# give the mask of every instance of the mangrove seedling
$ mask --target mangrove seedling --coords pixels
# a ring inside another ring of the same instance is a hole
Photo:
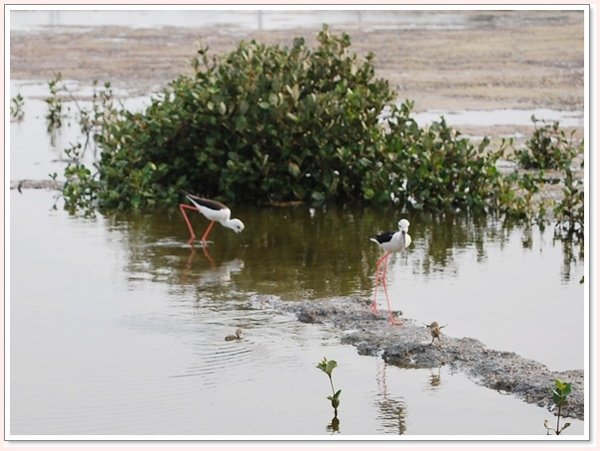
[[[59,94],[62,85],[61,84],[62,76],[59,72],[53,79],[48,82],[48,87],[51,95],[45,99],[48,108],[46,116],[47,128],[48,132],[62,128],[62,121],[66,115],[63,112],[63,99]]]
[[[24,116],[24,99],[21,94],[18,94],[11,99],[10,109],[11,119],[19,122],[23,120]]]
[[[335,416],[337,416],[337,408],[339,405],[339,397],[342,390],[335,390],[334,385],[332,379],[332,373],[334,368],[337,367],[337,362],[334,360],[328,360],[324,357],[322,361],[316,366],[325,373],[326,373],[329,378],[330,383],[332,391],[332,396],[328,396],[327,399],[331,401]]]
[[[555,428],[551,427],[548,420],[544,420],[544,426],[547,431],[547,435],[550,435],[551,431],[553,431],[555,435],[559,435],[572,424],[570,423],[566,423],[561,427],[560,423],[561,417],[561,409],[568,403],[568,397],[572,390],[572,384],[563,381],[558,378],[554,379],[554,388],[552,391],[552,398],[555,408],[557,408],[557,419]]]

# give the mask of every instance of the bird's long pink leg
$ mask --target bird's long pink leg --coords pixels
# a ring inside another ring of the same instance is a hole
[[[203,235],[201,239],[201,242],[206,243],[206,240],[211,231],[214,224],[214,221],[211,221]]]
[[[370,310],[375,314],[379,313],[378,312],[377,303],[377,293],[379,282],[379,267],[377,264],[375,274],[375,282],[373,300],[370,306]]]
[[[188,241],[189,244],[192,244],[195,239],[195,235],[190,221],[185,211],[186,209],[191,210],[197,211],[198,210],[194,207],[186,204],[180,204],[180,209],[183,215],[187,225],[190,233],[190,237]]]
[[[380,270],[381,272],[381,264],[384,259],[390,254],[386,252],[381,258],[377,260],[376,264],[375,279],[374,296],[373,301],[370,307],[371,311],[375,314],[379,313],[378,312],[377,303],[377,291],[381,277]]]
[[[387,289],[387,284],[386,280],[387,272],[387,258],[384,262],[383,275],[382,282],[384,289],[384,291],[388,308],[388,317],[390,324],[395,325],[402,325],[402,321],[397,320],[394,316],[392,310]]]

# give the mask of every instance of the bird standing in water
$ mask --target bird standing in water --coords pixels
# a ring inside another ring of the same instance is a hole
[[[231,211],[227,206],[217,201],[204,198],[190,194],[184,191],[187,198],[193,205],[184,204],[180,204],[180,209],[184,217],[190,233],[190,239],[187,241],[191,244],[195,239],[195,234],[185,210],[191,210],[198,211],[207,218],[210,222],[201,239],[201,243],[205,244],[215,222],[218,222],[225,227],[229,228],[238,233],[242,232],[245,226],[242,221],[236,218],[230,219]]]
[[[408,229],[410,224],[407,219],[401,219],[398,224],[399,230],[396,232],[388,232],[377,235],[370,238],[373,242],[377,243],[385,252],[383,256],[377,260],[376,267],[374,297],[371,306],[371,310],[377,314],[377,289],[380,281],[382,283],[388,307],[388,318],[390,323],[394,325],[400,325],[403,323],[394,317],[391,307],[387,290],[387,282],[386,278],[387,266],[387,261],[390,254],[403,251],[411,244],[411,238],[408,234]]]
[[[242,337],[242,330],[241,328],[237,328],[234,335],[229,335],[225,337],[225,341],[227,341],[240,340]]]

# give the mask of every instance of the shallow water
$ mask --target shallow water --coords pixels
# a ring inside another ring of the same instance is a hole
[[[333,25],[356,25],[391,29],[412,29],[417,28],[454,29],[481,25],[481,18],[471,20],[460,13],[433,11],[424,13],[420,11],[401,11],[301,10],[289,11],[281,10],[259,11],[250,7],[245,10],[238,7],[230,10],[223,8],[216,10],[173,9],[158,11],[149,9],[123,11],[108,10],[68,11],[12,11],[11,16],[11,29],[17,31],[33,31],[51,27],[54,28],[108,26],[122,26],[138,28],[177,27],[199,27],[214,26],[244,29],[272,30],[305,27],[320,27],[324,22]],[[490,16],[488,24],[494,21]]]
[[[372,296],[374,264],[381,251],[367,238],[372,234],[393,228],[402,214],[392,209],[310,208],[306,206],[258,209],[238,204],[233,212],[247,223],[244,239],[216,226],[207,250],[188,247],[186,226],[177,210],[166,214],[100,216],[92,220],[70,217],[61,210],[51,210],[56,193],[36,190],[10,191],[9,337],[10,341],[10,434],[15,435],[190,435],[200,437],[231,435],[331,435],[328,379],[314,367],[325,356],[340,363],[333,380],[342,391],[339,433],[346,435],[403,435],[544,434],[543,421],[552,415],[540,408],[484,388],[444,367],[439,370],[409,370],[386,366],[379,358],[357,356],[355,348],[339,344],[341,331],[322,325],[308,325],[260,305],[260,295],[278,296],[289,301],[348,295]],[[558,370],[584,368],[585,286],[579,283],[585,268],[577,250],[552,240],[552,231],[532,231],[458,213],[449,215],[409,214],[413,244],[407,252],[392,259],[388,273],[393,307],[419,322],[447,324],[447,335],[476,337],[491,348],[517,352]],[[43,91],[33,85],[27,93],[25,121],[10,125],[10,179],[43,179],[51,172],[63,172],[62,149],[78,137],[77,126],[65,127],[52,141],[46,131]],[[223,340],[239,326],[245,331],[243,340],[231,342]],[[569,434],[582,435],[584,422],[574,420]],[[197,215],[192,218],[198,235],[207,223]],[[132,106],[145,100],[131,99]]]
[[[178,214],[113,217],[90,220],[71,218],[62,211],[50,211],[53,193],[27,189],[22,195],[11,191],[10,280],[10,432],[17,435],[133,434],[138,435],[325,435],[332,416],[326,397],[329,389],[327,378],[314,367],[323,356],[339,361],[333,380],[343,391],[340,412],[340,433],[354,435],[543,434],[542,419],[552,417],[545,410],[482,387],[441,367],[441,384],[436,381],[437,370],[405,370],[385,366],[381,359],[358,356],[354,347],[339,345],[341,331],[325,326],[298,323],[294,318],[262,307],[257,294],[277,295],[290,300],[349,294],[370,295],[377,248],[363,237],[392,221],[396,212],[320,210],[312,217],[306,207],[260,210],[236,209],[248,224],[244,242],[224,229],[215,229],[208,253],[186,246],[187,229]],[[446,323],[449,336],[475,336],[492,347],[521,353],[558,368],[580,368],[583,360],[581,263],[570,264],[571,276],[565,277],[560,247],[534,237],[533,250],[522,249],[520,230],[500,232],[493,227],[473,226],[463,229],[455,217],[456,238],[449,237],[447,224],[433,224],[415,217],[413,223],[414,248],[390,266],[390,295],[407,316],[424,322],[434,319]],[[245,331],[243,340],[231,342],[223,340],[239,326]],[[583,422],[575,421],[570,434],[583,434]],[[567,302],[570,308],[558,315],[554,308]],[[514,281],[507,283],[493,273],[500,271]],[[560,321],[560,340],[551,330]],[[199,218],[194,223],[199,231],[204,224]]]
[[[533,126],[532,115],[538,120],[542,120],[550,123],[558,121],[562,127],[584,127],[584,118],[582,112],[578,111],[560,111],[542,108],[537,109],[513,109],[479,110],[449,111],[435,110],[427,111],[414,114],[415,120],[422,126],[439,120],[443,116],[448,124],[455,126],[505,126],[509,125],[514,126]]]

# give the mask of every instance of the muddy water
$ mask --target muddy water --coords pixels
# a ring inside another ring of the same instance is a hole
[[[240,206],[236,210],[248,225],[244,240],[218,227],[206,252],[186,246],[186,227],[178,214],[110,217],[91,220],[71,218],[62,211],[50,211],[53,193],[27,189],[22,196],[12,190],[10,201],[10,432],[17,435],[228,435],[327,435],[332,413],[327,401],[328,381],[314,366],[324,356],[339,361],[335,382],[343,390],[340,418],[341,435],[544,434],[542,422],[550,413],[509,396],[501,396],[443,368],[423,371],[386,367],[380,359],[358,356],[353,347],[339,345],[339,331],[326,326],[299,324],[295,318],[262,308],[257,295],[268,294],[292,300],[351,294],[371,295],[373,264],[380,253],[365,237],[395,221],[397,211],[316,210],[313,217],[306,207],[254,210]],[[395,259],[390,268],[390,294],[395,306],[416,320],[448,322],[447,334],[475,336],[492,347],[519,352],[558,368],[580,368],[583,362],[581,261],[565,265],[561,247],[534,233],[532,248],[523,247],[521,229],[505,230],[498,225],[472,222],[461,217],[433,220],[412,216],[414,247],[405,255]],[[230,342],[223,340],[239,326],[245,331],[243,340]],[[571,434],[583,434],[583,422],[575,421]],[[199,217],[193,221],[199,232],[205,224]],[[560,326],[560,339],[553,331]]]
[[[48,435],[188,435],[199,437],[237,435],[332,435],[328,379],[314,367],[323,356],[339,361],[335,382],[343,390],[339,433],[345,435],[544,435],[543,420],[552,416],[544,410],[481,387],[448,369],[408,370],[385,366],[380,359],[358,356],[354,347],[339,345],[339,331],[327,326],[301,324],[292,317],[261,307],[260,295],[273,295],[292,301],[344,295],[372,296],[374,263],[381,253],[367,236],[394,227],[401,215],[410,218],[413,243],[408,252],[391,260],[389,271],[390,295],[394,307],[416,321],[445,323],[447,335],[476,337],[492,348],[517,352],[559,370],[584,366],[584,286],[579,283],[585,269],[577,250],[552,240],[552,231],[528,230],[466,215],[406,214],[390,209],[310,208],[306,206],[258,209],[238,204],[233,212],[247,224],[243,239],[217,226],[206,251],[186,245],[187,231],[178,211],[145,215],[118,215],[90,220],[70,217],[60,209],[52,210],[55,192],[32,190],[10,191],[9,335],[10,341],[10,432],[13,436]],[[11,124],[10,180],[45,178],[49,172],[62,172],[64,147],[79,137],[75,124],[52,138],[46,133],[43,101],[30,92],[24,122]],[[243,340],[228,342],[223,339],[240,326],[244,332]],[[574,421],[569,433],[581,436],[584,422]],[[192,218],[198,234],[207,223],[198,216]]]

